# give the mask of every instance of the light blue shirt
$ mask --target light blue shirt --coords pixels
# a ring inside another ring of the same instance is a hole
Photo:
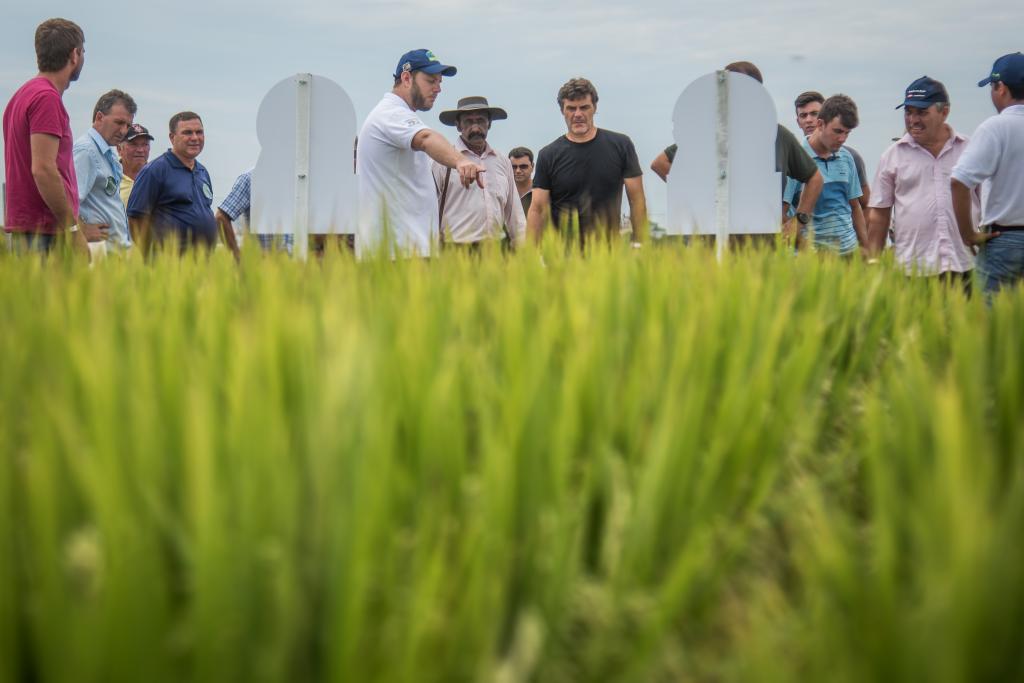
[[[824,184],[820,195],[813,209],[813,243],[816,248],[825,248],[845,255],[857,250],[858,241],[853,222],[851,201],[863,195],[861,184],[854,159],[850,152],[844,147],[826,159],[818,157],[805,137],[802,144],[815,162],[823,178]],[[803,188],[803,183],[790,178],[785,189],[784,201],[792,205],[794,197]]]
[[[120,197],[119,186],[123,171],[115,148],[108,145],[95,129],[90,127],[88,132],[75,141],[73,152],[80,202],[79,219],[85,223],[109,225],[108,243],[121,249],[126,249],[132,246],[125,207]]]

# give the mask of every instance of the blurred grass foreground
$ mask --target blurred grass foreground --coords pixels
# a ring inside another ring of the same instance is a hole
[[[307,265],[250,251],[237,267],[230,257],[107,261],[91,269],[58,259],[0,259],[0,680],[52,682],[405,681],[1011,681],[1024,677],[1024,292],[1009,290],[987,304],[887,267],[768,251],[732,253],[720,266],[703,247],[566,253],[549,245],[512,256],[447,254],[434,262],[356,263],[335,254]]]

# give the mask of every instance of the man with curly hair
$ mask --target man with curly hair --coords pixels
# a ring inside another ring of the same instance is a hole
[[[610,240],[619,233],[623,187],[629,201],[633,240],[640,241],[647,229],[647,212],[641,169],[633,142],[627,135],[596,127],[594,122],[598,101],[597,89],[586,78],[572,78],[559,89],[557,101],[566,123],[567,133],[541,149],[537,156],[531,204],[527,223],[529,233],[539,240],[545,227],[549,222],[564,232],[577,225],[582,243],[597,233]]]

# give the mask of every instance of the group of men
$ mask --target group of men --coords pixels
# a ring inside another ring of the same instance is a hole
[[[348,244],[360,255],[383,249],[392,254],[430,256],[445,246],[475,250],[490,241],[512,246],[540,235],[549,224],[584,242],[619,235],[623,191],[629,204],[631,239],[641,242],[648,226],[642,169],[630,137],[594,125],[599,93],[588,79],[574,77],[559,89],[557,100],[567,131],[534,155],[527,147],[516,147],[506,157],[486,141],[492,124],[509,116],[482,96],[465,97],[438,118],[459,133],[454,144],[422,122],[417,113],[432,109],[444,79],[458,72],[425,49],[404,53],[394,70],[392,88],[366,118],[357,139],[355,166],[360,196],[360,219]],[[776,166],[782,175],[782,233],[801,244],[846,255],[859,251],[874,259],[891,238],[897,259],[909,272],[967,282],[976,260],[986,291],[1020,280],[1024,272],[1024,107],[1024,54],[1001,56],[978,86],[987,86],[998,114],[983,122],[970,141],[947,123],[951,104],[944,84],[926,76],[913,81],[903,95],[905,135],[885,151],[870,188],[862,158],[844,143],[859,122],[856,104],[848,96],[804,92],[793,102],[802,141],[779,124],[775,142]],[[7,184],[5,227],[10,249],[48,251],[58,236],[70,232],[76,248],[125,250],[173,239],[183,248],[216,243],[220,231],[227,245],[238,254],[233,221],[249,213],[251,172],[243,173],[215,214],[210,176],[198,159],[206,141],[201,116],[188,110],[170,118],[168,151],[150,162],[151,133],[133,120],[138,108],[128,93],[112,89],[97,100],[90,129],[75,142],[61,96],[80,75],[84,64],[84,35],[76,23],[52,18],[36,28],[35,44],[39,73],[13,95],[3,115]],[[654,159],[651,169],[665,181],[679,149],[673,144]],[[725,69],[763,81],[760,71],[750,62],[734,62]]]
[[[404,53],[396,66],[392,90],[383,97],[364,122],[358,138],[357,171],[360,190],[360,231],[355,240],[357,254],[383,247],[402,253],[429,256],[443,244],[473,250],[493,240],[511,246],[524,241],[529,233],[538,238],[548,223],[578,235],[583,243],[590,235],[619,233],[623,189],[629,202],[634,239],[639,239],[647,223],[642,173],[635,148],[629,137],[593,125],[599,96],[591,81],[575,77],[560,88],[557,99],[568,132],[541,150],[535,159],[529,148],[517,147],[504,157],[486,142],[492,122],[507,119],[507,112],[481,96],[464,97],[454,109],[440,112],[441,124],[455,127],[459,134],[454,145],[428,127],[416,112],[430,110],[441,89],[442,78],[456,75],[456,67],[441,63],[431,51],[422,49]]]

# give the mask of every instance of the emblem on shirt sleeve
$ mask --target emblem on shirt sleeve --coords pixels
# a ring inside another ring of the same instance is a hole
[[[212,200],[213,196],[211,187],[207,184],[203,182],[202,188],[204,196],[208,199]]]

